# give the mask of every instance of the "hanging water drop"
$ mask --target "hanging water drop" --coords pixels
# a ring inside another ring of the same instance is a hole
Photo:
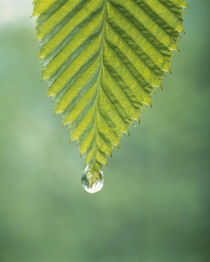
[[[84,169],[83,174],[81,180],[82,185],[85,190],[89,193],[95,193],[101,190],[102,189],[104,184],[103,173],[102,171],[93,171],[89,169],[89,166],[88,166]]]

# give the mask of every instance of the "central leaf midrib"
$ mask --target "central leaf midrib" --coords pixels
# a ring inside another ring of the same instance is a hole
[[[104,53],[105,33],[105,29],[107,12],[107,0],[103,0],[103,11],[102,9],[103,15],[103,21],[101,35],[102,33],[102,38],[100,47],[100,51],[99,56],[100,56],[99,73],[97,87],[96,102],[95,106],[94,125],[94,130],[93,145],[91,146],[95,146],[94,154],[93,159],[93,168],[96,161],[96,153],[99,149],[96,142],[97,137],[99,134],[97,126],[97,117],[99,113],[99,111],[98,107],[100,90],[102,85],[102,74],[104,65],[104,61],[103,57]]]

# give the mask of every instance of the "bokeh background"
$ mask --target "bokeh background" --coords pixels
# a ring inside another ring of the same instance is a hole
[[[210,110],[209,63],[209,0],[188,0],[190,8],[186,13],[184,27],[187,35],[182,35],[179,44],[180,53],[176,53],[172,65],[172,74],[168,74],[164,82],[164,91],[158,91],[153,98],[153,108],[143,112],[141,125],[130,129],[131,136],[122,138],[119,151],[115,150],[108,168],[104,168],[105,178],[105,186],[101,193],[91,195],[82,190],[80,182],[84,161],[80,159],[77,145],[69,143],[68,131],[62,127],[60,119],[53,116],[53,109],[50,99],[46,99],[46,88],[41,82],[40,64],[37,58],[38,48],[35,38],[35,20],[30,18],[32,11],[31,1],[0,0],[0,262],[165,262],[210,262],[209,190],[210,154],[210,125],[209,114]]]

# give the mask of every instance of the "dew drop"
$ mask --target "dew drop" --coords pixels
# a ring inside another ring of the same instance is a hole
[[[90,171],[89,166],[87,166],[84,170],[82,175],[81,182],[84,189],[89,193],[94,193],[98,192],[102,189],[104,184],[103,173],[102,171]]]

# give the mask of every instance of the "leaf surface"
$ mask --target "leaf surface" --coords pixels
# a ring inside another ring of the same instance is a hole
[[[85,161],[91,170],[98,172],[102,169],[102,164],[107,164],[107,155],[111,155],[114,146],[118,147],[123,133],[129,133],[128,128],[135,120],[139,120],[139,115],[146,105],[151,105],[151,99],[156,87],[161,87],[161,81],[165,72],[170,71],[170,63],[173,50],[177,50],[177,40],[179,32],[183,32],[182,21],[183,7],[187,7],[184,0],[80,0],[34,0],[34,16],[37,16],[37,37],[40,41],[40,51],[39,55],[42,60],[43,73],[42,78],[47,80],[48,89],[47,96],[52,96],[56,114],[60,113],[63,119],[63,124],[69,127],[71,140],[77,140],[79,145],[81,155],[85,153]]]

